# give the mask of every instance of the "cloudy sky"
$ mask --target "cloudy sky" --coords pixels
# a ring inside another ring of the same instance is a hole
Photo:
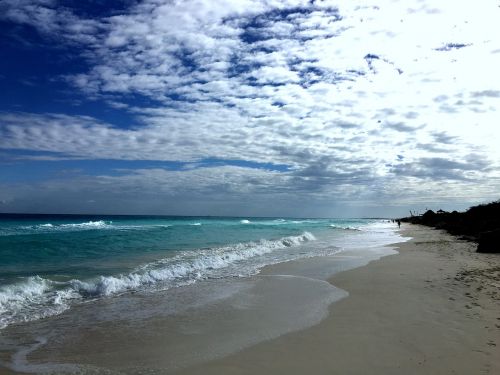
[[[120,213],[261,216],[379,216],[406,215],[409,209],[459,209],[500,198],[500,61],[500,1],[412,0],[287,1],[269,0],[85,0],[0,0],[0,212]]]

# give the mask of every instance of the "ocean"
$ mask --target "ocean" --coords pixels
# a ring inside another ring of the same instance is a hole
[[[0,346],[9,360],[0,358],[0,366],[24,372],[43,372],[70,373],[92,369],[99,373],[114,369],[124,373],[136,373],[137,368],[162,371],[216,357],[280,335],[318,323],[327,313],[330,304],[349,294],[326,281],[335,273],[364,265],[383,256],[398,253],[387,245],[404,241],[393,222],[376,219],[318,219],[226,217],[32,215],[5,215],[0,215]],[[137,340],[141,342],[143,367],[138,367],[132,358],[138,350]]]
[[[34,320],[60,313],[81,302],[114,296],[132,292],[165,290],[207,279],[241,277],[256,274],[263,266],[301,258],[335,254],[361,240],[360,235],[374,230],[381,221],[362,219],[307,219],[261,218],[107,216],[22,215],[1,215],[0,220],[0,327],[19,322]],[[387,238],[379,233],[379,241],[387,242]]]

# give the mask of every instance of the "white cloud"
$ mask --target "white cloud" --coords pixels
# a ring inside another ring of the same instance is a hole
[[[3,113],[0,117],[0,148],[62,152],[78,158],[148,159],[195,161],[210,157],[290,165],[293,171],[266,176],[274,188],[282,191],[307,189],[336,197],[346,180],[352,181],[351,191],[377,199],[388,194],[394,196],[398,184],[404,186],[409,197],[436,197],[441,189],[436,181],[448,181],[455,195],[467,190],[471,196],[492,196],[499,186],[500,150],[498,146],[499,82],[495,81],[500,60],[500,41],[495,32],[500,14],[496,1],[490,0],[475,3],[450,1],[409,3],[405,1],[350,1],[337,8],[334,2],[282,1],[143,1],[122,14],[99,19],[83,19],[54,1],[4,2],[4,18],[36,27],[40,32],[63,43],[78,43],[90,68],[66,79],[75,87],[118,108],[125,108],[141,122],[134,128],[114,127],[91,118],[54,114]],[[158,106],[131,104],[126,99],[132,94],[154,100]],[[426,181],[433,188],[423,191],[415,179]],[[192,173],[190,184],[204,177]],[[244,183],[240,180],[233,184],[243,190]],[[351,201],[356,198],[347,193],[343,198]],[[397,154],[404,154],[404,161],[397,161]],[[474,154],[481,164],[467,158]],[[447,137],[454,142],[439,142]],[[471,174],[470,166],[479,169]],[[247,168],[241,174],[253,173]]]

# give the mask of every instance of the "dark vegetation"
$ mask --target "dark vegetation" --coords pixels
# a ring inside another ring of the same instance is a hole
[[[460,236],[464,239],[479,243],[478,244],[477,252],[500,253],[500,200],[491,203],[475,206],[470,208],[464,212],[448,212],[440,210],[436,212],[429,210],[422,215],[408,217],[399,219],[404,222],[429,226],[439,229],[443,229],[454,235]]]

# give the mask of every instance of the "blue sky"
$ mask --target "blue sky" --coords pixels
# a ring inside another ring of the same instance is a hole
[[[440,1],[274,1],[254,0],[114,1],[0,0],[0,212],[33,212],[288,216],[395,216],[426,208],[463,209],[470,205],[498,199],[500,188],[499,114],[500,102],[500,39],[496,32],[500,9],[497,1],[468,2]]]

